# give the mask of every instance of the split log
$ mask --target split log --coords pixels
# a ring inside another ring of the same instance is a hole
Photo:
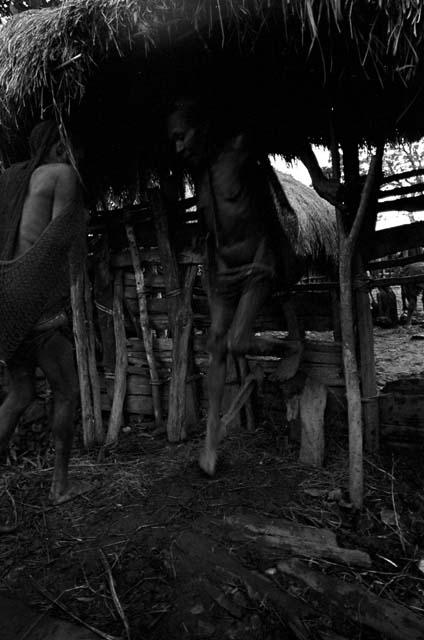
[[[88,359],[88,339],[86,321],[84,298],[84,288],[85,268],[83,265],[76,276],[71,279],[71,299],[73,322],[73,330],[75,345],[79,381],[81,404],[83,439],[84,447],[90,447],[95,443],[96,439],[94,424],[94,415],[90,381],[90,377]]]
[[[114,283],[114,295],[113,306],[114,328],[116,351],[115,363],[114,386],[114,392],[105,445],[109,446],[113,444],[117,441],[122,419],[123,410],[126,392],[126,381],[128,362],[123,304],[123,277],[122,270],[117,270],[115,274]]]
[[[299,456],[299,463],[321,467],[323,463],[325,450],[324,425],[324,416],[327,399],[327,387],[320,382],[309,377],[306,377],[305,384],[299,401],[301,432],[301,444]]]
[[[306,526],[282,519],[270,519],[254,515],[233,515],[225,518],[225,522],[230,528],[225,534],[233,540],[252,543],[261,549],[267,556],[272,551],[274,557],[276,551],[304,556],[310,558],[323,558],[337,562],[364,567],[371,567],[371,560],[368,554],[360,550],[343,548],[339,547],[335,533],[328,529]]]
[[[368,626],[376,630],[392,640],[422,640],[424,636],[424,618],[415,614],[406,607],[389,600],[374,595],[361,585],[348,583],[336,578],[322,574],[309,568],[302,562],[298,560],[288,560],[278,563],[277,568],[282,574],[295,578],[323,596],[323,602],[330,610],[334,608],[354,621]]]
[[[146,298],[144,288],[144,279],[142,270],[140,264],[139,254],[135,238],[134,231],[131,225],[127,223],[125,226],[131,255],[132,263],[135,275],[138,301],[139,313],[144,345],[151,378],[152,388],[152,395],[154,408],[155,422],[157,428],[162,428],[162,413],[159,390],[160,381],[158,376],[152,342],[152,334],[149,323]]]
[[[278,612],[285,623],[299,640],[313,640],[313,636],[308,631],[301,619],[319,616],[310,606],[279,588],[272,581],[261,575],[247,569],[235,559],[234,555],[230,555],[214,541],[196,532],[185,531],[176,541],[174,556],[177,570],[187,573],[191,578],[193,586],[197,583],[202,588],[204,583],[215,585],[240,583],[245,587],[250,598],[257,602],[262,603],[269,601]]]

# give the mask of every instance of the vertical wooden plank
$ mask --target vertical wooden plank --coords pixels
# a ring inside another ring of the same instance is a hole
[[[177,310],[173,326],[172,370],[170,382],[167,430],[168,438],[171,442],[176,442],[186,437],[186,409],[187,399],[186,390],[189,350],[191,339],[192,323],[191,295],[197,269],[197,265],[188,265],[184,281],[184,292],[180,300],[180,304]]]
[[[160,429],[163,425],[160,392],[159,388],[160,384],[153,348],[153,340],[148,318],[147,303],[144,288],[144,278],[140,263],[140,260],[133,227],[128,222],[125,226],[134,270],[141,328],[142,330],[143,339],[151,380],[154,414],[156,427]]]
[[[300,397],[300,402],[301,444],[299,456],[299,463],[310,465],[321,467],[323,463],[325,450],[324,427],[324,415],[327,398],[327,388],[317,380],[307,377],[305,381],[305,385]]]
[[[180,302],[181,286],[180,278],[177,260],[175,253],[170,241],[168,221],[165,206],[158,190],[152,190],[149,197],[153,213],[161,262],[163,269],[163,274],[167,299],[168,314],[170,319],[169,326],[171,337],[172,337],[173,324],[172,320],[176,317],[176,313]]]
[[[86,448],[92,446],[95,442],[94,415],[92,401],[88,359],[88,338],[86,324],[84,296],[84,282],[85,268],[83,264],[77,275],[71,279],[71,301],[73,321],[73,327],[80,391],[82,419],[83,443]]]
[[[93,315],[92,288],[87,270],[86,269],[84,280],[85,284],[84,291],[84,296],[87,325],[87,347],[88,351],[87,355],[89,376],[92,401],[94,426],[93,424],[95,440],[98,444],[102,444],[104,439],[104,434],[101,407],[100,387],[95,350],[95,333]]]
[[[190,362],[193,358],[192,347],[192,315],[191,300],[194,282],[197,271],[197,265],[187,265],[183,284],[182,284],[175,252],[170,240],[167,213],[160,193],[156,190],[151,192],[150,199],[154,217],[159,249],[163,271],[167,300],[170,334],[173,340],[172,355],[172,368],[169,392],[169,401],[167,427],[167,434],[169,441],[176,442],[186,437],[186,411],[190,398],[187,392],[187,378]],[[195,405],[191,403],[191,409],[195,410]],[[191,421],[195,420],[192,414]],[[192,388],[189,393],[194,393]]]
[[[120,269],[115,272],[114,283],[113,314],[116,351],[114,382],[114,392],[107,433],[105,443],[107,447],[117,442],[121,423],[126,391],[126,380],[128,364],[124,313],[123,308],[123,271]]]
[[[341,335],[340,312],[340,303],[338,293],[333,287],[330,291],[331,301],[331,305],[333,325],[333,337],[336,342],[341,342]]]

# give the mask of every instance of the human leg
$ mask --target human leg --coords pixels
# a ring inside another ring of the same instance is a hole
[[[15,362],[11,361],[9,365],[10,386],[9,392],[0,407],[0,456],[4,453],[9,439],[18,422],[20,417],[31,402],[35,395],[34,381],[33,380],[34,368],[30,362]]]
[[[68,479],[68,467],[73,438],[75,412],[78,403],[79,393],[78,379],[73,356],[72,343],[61,333],[56,331],[38,348],[37,359],[38,364],[45,374],[51,388],[53,399],[53,407],[51,419],[51,425],[55,447],[55,463],[50,495],[52,502],[58,504],[71,498],[81,490],[77,487],[70,485]]]
[[[218,297],[213,297],[210,302],[211,322],[208,343],[208,349],[210,356],[207,381],[208,393],[208,412],[206,438],[199,460],[199,464],[203,471],[209,475],[213,475],[215,471],[218,445],[223,435],[220,430],[220,414],[226,375],[226,361],[227,357],[226,338],[227,331],[233,317],[235,304]]]

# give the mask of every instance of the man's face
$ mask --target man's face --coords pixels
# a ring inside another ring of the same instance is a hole
[[[176,111],[169,116],[168,121],[168,135],[178,156],[182,158],[185,163],[192,166],[198,166],[206,156],[206,127],[201,125],[196,127],[189,122],[182,112]]]

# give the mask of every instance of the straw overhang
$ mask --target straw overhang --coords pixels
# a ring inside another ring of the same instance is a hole
[[[15,136],[24,137],[35,121],[45,115],[78,122],[85,135],[97,171],[107,182],[133,180],[137,167],[156,168],[164,159],[163,118],[170,100],[180,91],[201,92],[212,102],[216,113],[228,114],[253,128],[267,152],[290,155],[299,131],[313,142],[329,144],[329,114],[333,113],[337,130],[347,138],[351,132],[363,142],[372,144],[382,132],[388,138],[421,136],[424,129],[421,115],[424,102],[421,87],[424,30],[422,0],[65,0],[58,8],[24,12],[11,19],[0,32],[0,146],[13,158]]]

